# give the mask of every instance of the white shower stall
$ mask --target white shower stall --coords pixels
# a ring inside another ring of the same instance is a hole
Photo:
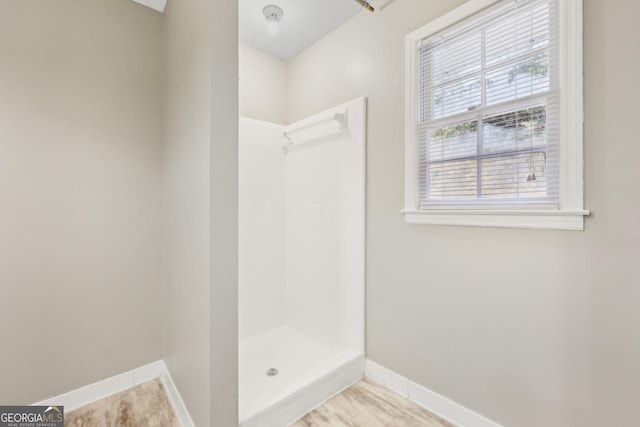
[[[239,305],[239,378],[240,422],[243,427],[265,426],[280,427],[287,425],[361,377],[364,373],[365,325],[365,192],[366,98],[361,98],[287,126],[240,118],[240,154]]]

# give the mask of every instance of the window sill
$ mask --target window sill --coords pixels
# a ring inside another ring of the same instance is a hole
[[[421,210],[402,210],[406,224],[414,224],[466,226],[512,228],[570,230],[579,231],[584,230],[584,217],[590,215],[590,211],[580,210],[562,211],[522,210]]]

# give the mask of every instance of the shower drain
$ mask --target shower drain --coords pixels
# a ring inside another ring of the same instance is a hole
[[[278,375],[279,372],[278,369],[274,368],[271,368],[266,371],[266,375],[270,377],[274,377],[274,376]]]

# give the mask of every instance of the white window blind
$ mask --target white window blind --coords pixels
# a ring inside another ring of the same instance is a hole
[[[418,101],[416,131],[418,153],[419,209],[448,208],[557,209],[559,204],[560,85],[559,70],[558,0],[507,0],[481,12],[448,29],[426,38],[416,45]]]

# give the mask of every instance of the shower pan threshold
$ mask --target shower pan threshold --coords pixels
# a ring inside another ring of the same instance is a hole
[[[364,376],[364,356],[362,352],[316,337],[312,337],[288,326],[282,326],[240,341],[239,356],[240,427],[283,427],[293,422]]]

